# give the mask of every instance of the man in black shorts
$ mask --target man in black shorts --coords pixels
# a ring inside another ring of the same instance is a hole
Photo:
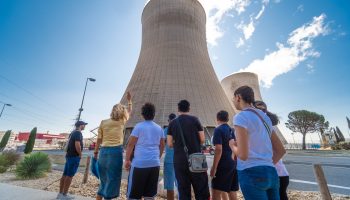
[[[177,119],[181,126],[183,133],[185,142],[188,149],[188,155],[201,152],[201,144],[204,144],[205,140],[205,137],[202,125],[201,124],[197,117],[189,115],[190,107],[190,103],[186,100],[181,100],[178,104],[179,117],[174,120],[170,122],[168,130],[167,141],[168,146],[174,148],[174,162],[175,176],[178,183],[179,199],[182,200],[191,200],[191,184],[194,190],[196,200],[208,200],[210,197],[207,172],[197,173],[190,172],[187,158],[184,149],[184,144],[182,143],[180,130],[176,121]]]
[[[213,165],[210,172],[210,176],[212,177],[212,200],[220,200],[222,195],[228,194],[230,200],[237,200],[237,196],[236,192],[239,190],[237,173],[236,168],[236,161],[232,159],[232,151],[229,145],[229,141],[235,139],[234,131],[231,128],[227,123],[229,120],[229,113],[225,111],[221,111],[217,113],[217,121],[218,125],[214,132],[213,141],[214,146],[215,144],[215,152],[214,156]]]

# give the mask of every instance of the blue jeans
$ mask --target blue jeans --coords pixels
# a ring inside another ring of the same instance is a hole
[[[164,163],[164,189],[167,190],[173,190],[175,189],[175,185],[177,185],[176,181],[175,176],[174,166],[173,163]]]
[[[240,184],[241,190],[245,199],[246,200],[280,200],[279,193],[279,178],[276,171],[275,167],[265,166],[257,166],[259,167],[254,167],[243,170],[238,170],[238,177]]]

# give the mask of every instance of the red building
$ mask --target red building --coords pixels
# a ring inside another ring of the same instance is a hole
[[[58,135],[42,133],[37,133],[36,135],[36,139],[45,140],[46,140],[46,144],[51,144],[53,139],[62,140],[66,139],[64,135]],[[30,132],[19,132],[19,134],[17,135],[15,140],[22,142],[27,142],[29,138]]]

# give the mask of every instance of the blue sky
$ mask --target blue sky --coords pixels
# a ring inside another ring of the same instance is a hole
[[[0,0],[0,102],[11,103],[14,107],[7,107],[0,121],[0,130],[12,129],[16,131],[27,131],[36,125],[40,131],[53,133],[67,132],[71,129],[79,108],[86,78],[93,76],[97,81],[88,85],[82,118],[89,123],[88,130],[97,127],[102,119],[107,118],[113,105],[118,102],[123,94],[136,65],[141,44],[141,14],[146,1],[140,0],[97,1],[69,0],[52,1],[36,0]],[[349,137],[345,117],[350,115],[350,95],[348,87],[350,83],[350,69],[348,55],[350,51],[350,12],[350,2],[346,0],[333,1],[329,0],[320,1],[316,0],[264,0],[260,1],[246,0],[200,0],[207,11],[207,37],[210,56],[214,67],[220,80],[230,74],[240,71],[254,71],[260,76],[262,94],[271,111],[277,113],[281,118],[282,123],[280,127],[287,138],[291,141],[290,131],[283,126],[289,112],[300,109],[305,109],[323,114],[332,126],[339,126],[345,136]],[[317,133],[307,137],[308,141],[318,141]],[[296,135],[297,140],[301,139],[300,135]],[[87,130],[84,135],[90,136]]]

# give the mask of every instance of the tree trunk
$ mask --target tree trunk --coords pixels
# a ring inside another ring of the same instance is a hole
[[[305,140],[306,138],[306,134],[303,134],[302,148],[302,150],[306,150],[306,144]]]

